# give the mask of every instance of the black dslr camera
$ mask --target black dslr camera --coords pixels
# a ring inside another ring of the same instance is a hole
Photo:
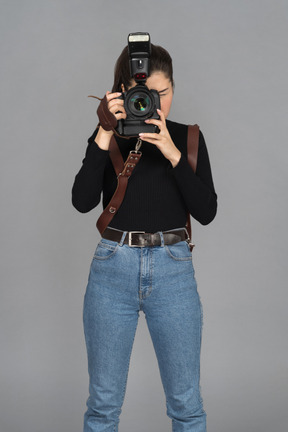
[[[136,81],[137,85],[126,92],[122,93],[119,99],[124,99],[124,108],[127,115],[126,119],[119,120],[116,130],[120,135],[129,136],[137,135],[141,132],[154,133],[159,133],[159,128],[152,124],[145,124],[146,119],[160,119],[156,109],[160,109],[160,98],[159,93],[155,90],[149,90],[145,84],[149,73],[149,61],[151,50],[150,36],[149,33],[130,33],[128,36],[128,47],[129,57],[130,75]]]

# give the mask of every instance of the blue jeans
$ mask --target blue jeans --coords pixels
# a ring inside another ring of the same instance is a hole
[[[123,244],[125,232],[119,244],[110,240],[102,239],[97,246],[91,265],[88,283],[84,301],[83,320],[88,359],[89,383],[89,397],[87,401],[87,410],[84,416],[84,432],[117,432],[119,420],[125,394],[130,358],[140,310],[144,311],[145,316],[157,358],[166,400],[167,414],[172,420],[172,432],[206,432],[206,417],[200,390],[200,355],[203,317],[201,304],[194,275],[191,253],[186,241],[167,246],[163,242],[163,236],[161,231],[162,246],[146,247],[133,247]]]

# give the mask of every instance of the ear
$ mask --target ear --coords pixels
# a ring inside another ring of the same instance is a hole
[[[125,87],[123,83],[121,85],[121,91],[124,92],[125,92]]]

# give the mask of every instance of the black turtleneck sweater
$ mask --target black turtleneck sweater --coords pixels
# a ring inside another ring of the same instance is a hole
[[[167,160],[156,146],[143,141],[141,148],[142,156],[129,179],[125,196],[120,208],[109,225],[114,228],[127,231],[144,231],[153,233],[159,231],[164,231],[185,226],[188,209],[192,217],[204,225],[209,224],[215,217],[217,209],[217,196],[214,189],[208,153],[203,135],[200,130],[197,169],[195,174],[187,160],[187,125],[181,124],[167,120],[166,124],[173,141],[182,154],[179,163],[173,168],[169,160]],[[117,178],[109,154],[109,150],[101,150],[94,140],[97,133],[97,128],[88,140],[88,145],[81,169],[76,176],[72,190],[72,203],[77,210],[83,213],[89,212],[99,204],[101,195],[103,191],[103,209],[107,206],[117,186]],[[135,148],[136,138],[126,139],[116,137],[124,162],[128,156],[129,151]]]

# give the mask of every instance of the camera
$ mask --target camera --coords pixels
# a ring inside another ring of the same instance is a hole
[[[151,50],[150,33],[139,33],[130,33],[128,36],[128,46],[129,60],[130,76],[136,81],[137,85],[124,93],[118,98],[124,100],[124,108],[127,115],[126,119],[119,119],[116,130],[120,135],[129,136],[133,136],[137,135],[141,132],[155,133],[159,133],[159,129],[156,125],[144,123],[146,119],[159,119],[160,117],[156,110],[160,108],[160,95],[155,89],[149,90],[145,83],[149,74],[149,65]]]

